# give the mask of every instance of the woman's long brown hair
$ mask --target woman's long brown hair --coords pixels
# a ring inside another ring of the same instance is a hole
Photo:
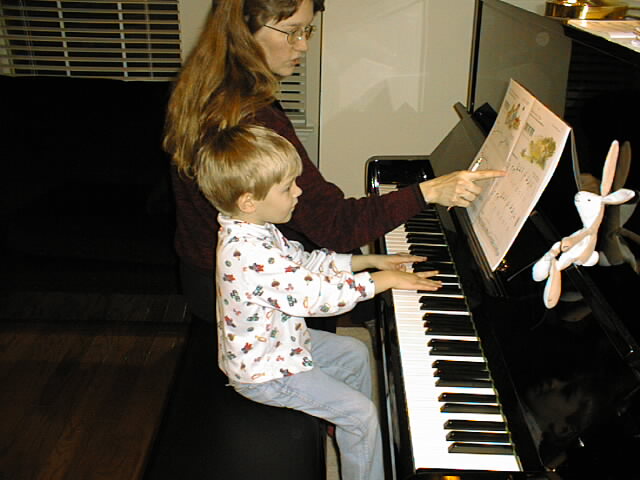
[[[280,21],[294,14],[303,0],[214,0],[205,25],[196,45],[186,61],[174,87],[168,106],[163,147],[172,157],[180,172],[191,176],[191,166],[197,150],[206,133],[238,124],[243,120],[252,116],[260,109],[273,102],[278,88],[278,79],[269,68],[262,49],[252,35],[270,20]],[[324,0],[313,0],[315,13],[324,9]]]

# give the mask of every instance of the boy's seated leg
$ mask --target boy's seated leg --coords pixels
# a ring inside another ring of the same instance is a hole
[[[258,384],[240,384],[235,386],[239,392],[255,401],[271,405],[292,408],[322,418],[336,426],[336,440],[339,448],[343,478],[367,480],[380,480],[384,478],[382,459],[382,443],[377,410],[371,398],[371,375],[368,349],[362,342],[351,337],[340,336],[320,331],[311,331],[312,354],[314,361],[314,369],[284,378]]]

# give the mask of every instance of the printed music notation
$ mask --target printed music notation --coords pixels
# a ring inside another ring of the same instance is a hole
[[[540,102],[522,86],[512,79],[502,103],[495,124],[472,163],[472,168],[480,170],[488,169],[505,170],[507,176],[479,182],[484,190],[467,210],[472,226],[492,271],[497,268],[520,231],[528,216],[534,208],[555,170],[571,128]]]

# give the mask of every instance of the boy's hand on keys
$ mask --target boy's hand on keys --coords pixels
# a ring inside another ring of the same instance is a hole
[[[371,275],[376,287],[376,293],[382,292],[391,288],[407,290],[413,290],[436,291],[442,286],[442,281],[431,280],[431,277],[438,275],[438,271],[415,272],[417,273],[398,271],[387,271],[373,272]]]

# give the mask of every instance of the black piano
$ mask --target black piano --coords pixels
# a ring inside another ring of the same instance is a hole
[[[640,278],[629,263],[583,268],[573,266],[563,271],[563,296],[555,308],[547,310],[542,301],[543,284],[532,281],[531,266],[557,240],[581,227],[571,199],[578,189],[569,145],[553,178],[501,265],[491,272],[476,241],[464,209],[431,206],[374,244],[377,252],[392,253],[410,251],[429,257],[427,263],[414,265],[415,269],[439,270],[444,286],[439,292],[410,292],[393,290],[377,298],[376,340],[387,475],[388,479],[547,479],[566,480],[639,478],[636,456],[640,451],[640,329],[637,312]],[[613,128],[614,117],[608,118],[601,131],[585,133],[604,108],[613,108],[606,100],[639,84],[640,58],[582,36],[556,20],[540,19],[503,1],[479,1],[476,19],[476,56],[467,106],[454,106],[461,120],[429,156],[372,156],[365,169],[368,193],[382,194],[415,182],[468,167],[489,131],[499,105],[477,102],[492,97],[482,77],[483,48],[491,34],[482,24],[501,21],[534,23],[569,42],[567,77],[552,94],[566,97],[562,108],[553,108],[573,126],[582,173],[597,175],[605,156],[597,159],[598,148],[614,139],[630,142],[640,152],[640,129]],[[612,84],[593,76],[593,70],[611,71],[617,75]],[[639,191],[640,185],[633,164],[626,187]],[[637,233],[640,213],[636,211],[626,225]],[[537,95],[535,78],[529,86],[526,75],[515,78]],[[585,93],[596,81],[606,86]],[[586,70],[579,65],[586,58],[592,59]],[[638,245],[631,244],[632,251],[640,258]],[[638,99],[628,98],[623,103],[629,105]],[[621,85],[621,77],[634,79]],[[505,93],[508,77],[502,79]],[[542,97],[551,93],[541,89]]]

